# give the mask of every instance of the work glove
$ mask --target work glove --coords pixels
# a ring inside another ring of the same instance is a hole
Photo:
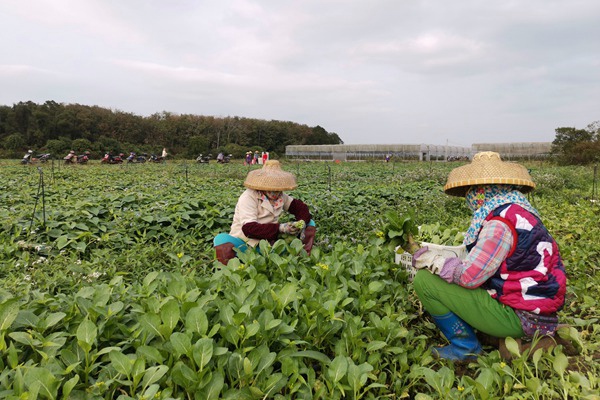
[[[281,223],[279,226],[279,232],[282,233],[292,235],[297,235],[300,231],[300,229],[294,225],[294,222],[287,222],[285,223]]]
[[[313,226],[307,226],[304,230],[303,234],[301,235],[301,239],[304,246],[303,246],[307,253],[310,255],[313,245],[316,232],[316,228]]]
[[[429,250],[426,245],[413,254],[412,266],[417,269],[427,269],[431,272],[439,276],[445,264],[446,258]]]

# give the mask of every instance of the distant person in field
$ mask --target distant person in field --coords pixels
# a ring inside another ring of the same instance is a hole
[[[253,170],[249,172],[244,182],[246,189],[239,198],[236,207],[230,232],[218,234],[213,241],[217,260],[226,265],[230,259],[237,257],[234,248],[244,252],[249,246],[254,247],[263,239],[273,243],[283,234],[299,235],[304,245],[304,249],[310,254],[313,244],[316,231],[315,225],[308,207],[305,203],[288,195],[283,191],[294,190],[297,186],[296,179],[294,175],[281,169],[279,161],[270,159],[262,168]],[[278,222],[280,217],[286,211],[293,215],[296,221],[283,223]],[[304,224],[304,228],[297,227]]]
[[[536,333],[553,336],[558,326],[557,312],[564,306],[567,280],[558,245],[542,222],[540,215],[523,194],[533,190],[535,186],[526,168],[516,163],[502,161],[499,154],[494,152],[483,152],[475,155],[472,162],[451,171],[444,189],[447,194],[465,198],[473,216],[464,240],[468,253],[466,259],[445,258],[422,246],[413,256],[413,266],[419,269],[414,279],[414,288],[425,309],[431,314],[435,323],[451,344],[433,349],[433,354],[444,359],[463,361],[472,361],[483,350],[473,329],[496,338],[531,338]]]

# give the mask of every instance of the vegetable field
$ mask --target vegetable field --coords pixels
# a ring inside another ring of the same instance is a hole
[[[466,229],[471,215],[461,199],[447,196],[441,191],[448,172],[459,163],[284,163],[283,168],[297,175],[299,189],[289,193],[308,203],[318,228],[313,253],[307,257],[299,240],[260,244],[260,252],[246,252],[223,268],[213,259],[212,240],[217,233],[228,232],[236,202],[249,167],[234,163],[221,165],[187,163],[65,166],[61,165],[22,166],[16,161],[0,162],[0,398],[15,399],[585,399],[600,399],[600,309],[597,301],[600,282],[600,202],[592,202],[593,168],[552,166],[537,162],[527,166],[539,188],[529,197],[560,246],[569,278],[566,308],[561,312],[562,334],[578,352],[571,354],[562,347],[522,353],[508,340],[514,359],[505,361],[491,346],[472,364],[459,364],[433,359],[428,348],[445,342],[417,300],[405,270],[394,262],[394,238],[402,228],[394,216],[412,215],[414,221],[453,235]]]

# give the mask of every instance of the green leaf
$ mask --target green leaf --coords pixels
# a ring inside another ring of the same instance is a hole
[[[493,373],[491,370],[487,369],[483,369],[479,375],[476,379],[476,383],[477,382],[482,385],[485,391],[490,391],[493,386],[495,382],[495,378]]]
[[[20,310],[16,318],[13,322],[18,326],[23,327],[37,327],[39,323],[40,318],[31,311],[29,310]]]
[[[212,378],[204,388],[200,397],[201,399],[210,400],[218,399],[224,385],[224,376],[221,371],[217,371],[212,374]]]
[[[269,331],[269,330],[273,329],[278,326],[282,323],[282,320],[280,319],[272,319],[267,323],[265,327],[265,331]]]
[[[11,299],[1,304],[0,305],[0,331],[4,331],[8,329],[16,318],[19,312],[19,308],[18,299]]]
[[[329,366],[327,370],[327,375],[331,380],[334,384],[340,381],[346,374],[348,370],[348,359],[344,356],[336,356]]]
[[[142,380],[142,384],[144,388],[145,388],[154,383],[157,382],[168,372],[169,368],[163,364],[158,366],[150,367],[145,371],[144,376]]]
[[[246,330],[244,336],[245,339],[252,337],[257,334],[260,330],[260,325],[257,321],[253,321],[255,322],[249,324],[246,326]]]
[[[192,348],[191,339],[188,335],[179,332],[175,332],[170,336],[170,341],[175,351],[176,358],[182,355],[186,355],[190,357]]]
[[[290,357],[302,357],[314,359],[321,362],[328,364],[332,361],[325,354],[317,351],[310,350],[306,350],[304,351],[300,351],[290,354]]]
[[[195,343],[193,347],[193,359],[201,371],[205,365],[206,366],[211,359],[213,354],[213,347],[214,349],[213,339],[209,338],[202,338]]]
[[[154,271],[152,271],[146,275],[143,281],[143,285],[147,287],[158,277],[159,273],[160,272]]]
[[[72,247],[76,250],[81,253],[83,253],[86,251],[87,247],[86,243],[84,242],[75,242]]]
[[[163,337],[159,330],[160,322],[160,317],[157,315],[148,313],[143,315],[139,318],[140,326],[145,333],[152,337],[157,335],[162,338]]]
[[[505,341],[505,345],[507,349],[513,356],[520,357],[520,350],[519,345],[514,338],[510,337],[507,337],[503,340]]]
[[[174,366],[171,371],[170,375],[175,383],[183,388],[188,391],[193,391],[194,387],[197,383],[197,376],[196,372],[179,360]]]
[[[369,363],[364,363],[357,366],[351,363],[348,367],[348,382],[350,386],[356,394],[365,384],[368,378],[368,373],[374,369]]]
[[[230,305],[227,304],[222,307],[221,306],[219,311],[220,319],[220,320],[226,324],[227,325],[233,325],[234,321],[233,316],[234,316],[234,312]]]
[[[568,360],[566,356],[566,355],[561,352],[560,351],[557,355],[556,353],[553,363],[553,368],[558,374],[562,376],[564,373],[568,365]]]
[[[169,331],[172,331],[178,323],[180,316],[180,312],[179,305],[177,301],[173,299],[171,299],[162,306],[160,312],[160,317],[164,324],[168,327]]]
[[[277,297],[282,309],[288,304],[293,301],[297,300],[297,295],[296,291],[297,289],[296,284],[288,283],[280,290]]]
[[[381,349],[387,346],[387,342],[383,341],[373,341],[367,344],[366,351],[369,352],[376,351]]]
[[[400,230],[389,229],[387,236],[391,239],[399,237],[401,238],[404,234],[404,231]]]
[[[9,347],[8,346],[7,357],[8,364],[11,369],[16,369],[19,363],[19,357],[17,349],[14,344],[15,343],[11,343]]]
[[[40,329],[44,330],[53,326],[54,326],[63,319],[66,315],[66,314],[62,312],[58,312],[56,313],[52,313],[47,316],[42,322],[40,325]]]
[[[277,357],[277,353],[273,352],[269,352],[271,353],[265,353],[260,359],[256,368],[255,376],[257,376],[269,367],[274,363]],[[266,348],[265,349],[265,351],[269,351]]]
[[[262,398],[270,398],[273,394],[277,393],[286,385],[288,378],[281,373],[277,373],[270,375],[263,390],[265,394]]]
[[[74,228],[76,228],[83,231],[89,231],[89,227],[85,224],[81,222],[75,224]]]
[[[372,281],[374,282],[370,282],[368,286],[369,292],[370,293],[377,293],[383,290],[386,286],[387,285],[383,282],[379,281]]]
[[[204,336],[206,334],[208,327],[208,321],[205,311],[200,307],[194,307],[188,311],[185,317],[186,330],[190,331],[193,333],[197,333],[201,336]]]
[[[92,322],[86,318],[82,321],[77,330],[76,335],[78,342],[84,351],[89,352],[96,339],[98,331],[96,325]]]
[[[16,342],[31,346],[33,346],[34,342],[33,338],[30,333],[24,332],[10,332],[8,336],[10,337]]]
[[[55,377],[50,371],[44,368],[32,367],[26,371],[24,377],[25,385],[32,391],[38,393],[42,396],[51,399],[55,399],[57,396],[57,390],[59,385],[59,381]]]
[[[111,303],[108,307],[108,317],[112,316],[117,314],[124,309],[124,303],[121,301],[117,301],[113,303]]]
[[[69,242],[67,235],[61,235],[56,241],[56,247],[60,250],[61,250],[67,246]]]
[[[67,399],[71,398],[69,396],[73,389],[77,384],[79,381],[79,375],[75,375],[70,379],[63,384],[62,389],[62,398]]]
[[[154,347],[144,345],[136,348],[136,353],[137,355],[150,363],[163,364],[164,358],[158,349]]]
[[[182,299],[185,295],[187,292],[186,284],[185,282],[182,278],[178,278],[176,279],[171,279],[169,282],[167,289],[167,293],[172,296],[178,299]]]
[[[119,373],[124,375],[128,377],[130,376],[134,361],[131,358],[119,351],[112,351],[109,353],[109,357],[111,364],[115,369]]]
[[[143,396],[140,398],[145,399],[153,399],[159,396],[156,396],[160,388],[161,387],[157,384],[151,384],[144,392]]]

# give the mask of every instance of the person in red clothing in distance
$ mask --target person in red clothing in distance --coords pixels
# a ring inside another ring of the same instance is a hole
[[[244,251],[250,246],[255,247],[262,239],[273,243],[283,234],[299,235],[304,245],[306,252],[310,254],[314,241],[316,228],[308,207],[305,203],[283,192],[297,188],[296,179],[294,175],[281,169],[279,161],[275,160],[268,160],[261,169],[256,169],[249,172],[244,182],[246,189],[239,198],[236,205],[230,232],[218,234],[213,241],[217,260],[226,266],[229,260],[236,257],[235,248]],[[280,223],[279,219],[283,212],[288,212],[292,214],[296,221]],[[297,224],[298,220],[305,223]],[[305,225],[300,229],[298,225]]]

